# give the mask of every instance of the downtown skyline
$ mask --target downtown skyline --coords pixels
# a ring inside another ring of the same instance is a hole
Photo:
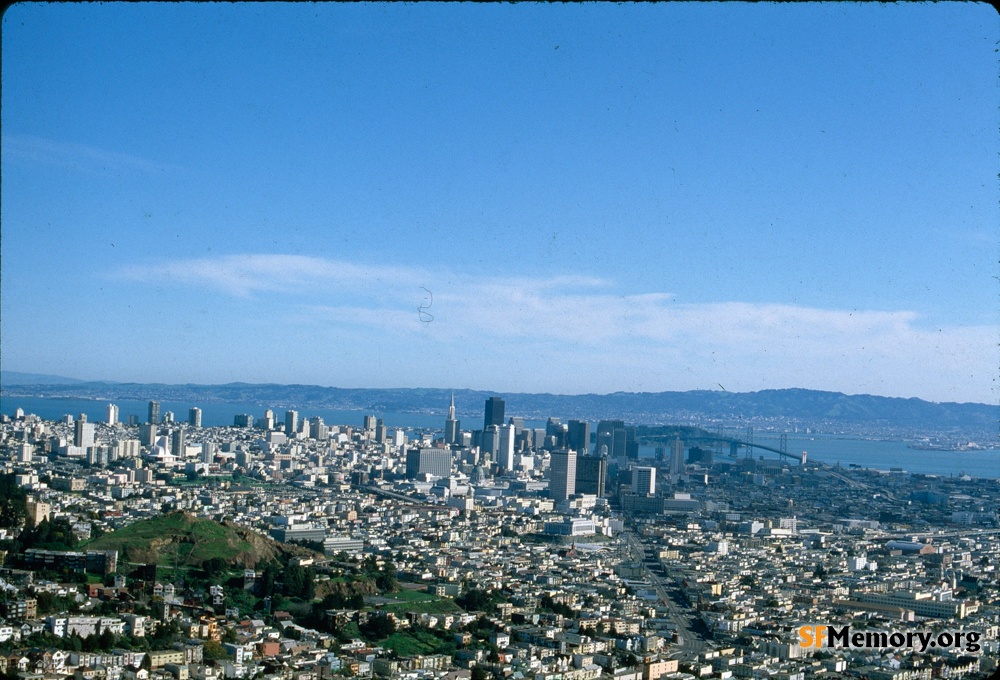
[[[365,387],[454,387],[510,392],[593,393],[802,388],[962,402],[998,402],[995,41],[999,20],[991,7],[978,5],[774,6],[686,3],[654,6],[430,5],[14,5],[3,16],[1,337],[4,369],[96,380],[214,384],[238,381]]]

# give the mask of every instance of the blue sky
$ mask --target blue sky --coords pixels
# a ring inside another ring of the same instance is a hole
[[[3,15],[0,351],[5,369],[114,380],[178,382],[294,382],[353,387],[445,387],[566,393],[800,387],[950,401],[998,402],[999,331],[997,13],[986,4],[391,4],[16,4]]]

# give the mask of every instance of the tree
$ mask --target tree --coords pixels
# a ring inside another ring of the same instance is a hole
[[[45,519],[34,527],[26,527],[19,537],[18,541],[22,550],[32,548],[55,550],[74,550],[80,541],[72,530],[72,526],[66,518],[60,517],[53,520]]]
[[[388,637],[393,634],[396,630],[395,624],[392,618],[383,613],[379,613],[369,616],[367,621],[359,626],[361,633],[370,641],[377,641]]]
[[[567,618],[572,618],[575,614],[572,608],[568,605],[564,603],[554,601],[552,597],[545,593],[540,600],[541,609],[561,615]]]
[[[221,557],[213,557],[203,563],[202,567],[208,577],[212,579],[217,578],[227,572],[229,566],[227,561]]]
[[[15,483],[13,474],[2,474],[0,478],[0,528],[15,528],[21,526],[27,518],[26,507],[27,493]]]
[[[387,593],[395,592],[398,588],[395,563],[390,559],[387,559],[385,564],[376,577],[376,585],[382,593]]]
[[[503,600],[498,594],[478,588],[472,588],[465,593],[455,598],[455,603],[467,611],[479,611],[490,612],[495,611],[497,602]]]
[[[203,644],[203,658],[206,660],[223,660],[227,658],[227,654],[221,643],[211,640],[206,640]]]
[[[265,567],[262,573],[261,578],[257,580],[255,585],[257,590],[257,594],[261,597],[268,597],[273,595],[275,591],[275,578],[277,569],[274,563],[268,563]]]

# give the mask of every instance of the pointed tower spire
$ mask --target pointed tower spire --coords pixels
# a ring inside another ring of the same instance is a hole
[[[455,409],[454,394],[452,391],[450,405],[448,411],[448,415],[445,424],[444,442],[449,445],[455,444],[458,440],[460,435],[460,424],[455,417]]]

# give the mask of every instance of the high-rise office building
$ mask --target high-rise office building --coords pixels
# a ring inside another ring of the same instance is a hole
[[[602,498],[605,494],[607,471],[607,458],[595,456],[578,456],[576,463],[576,493],[594,495]]]
[[[510,471],[514,469],[515,435],[515,430],[512,424],[498,426],[498,444],[496,456],[497,461],[501,470],[506,471]]]
[[[515,430],[515,437],[521,434],[524,429],[524,417],[513,417],[513,416],[509,418],[508,423],[514,426]]]
[[[545,443],[546,447],[552,450],[566,448],[566,441],[567,427],[561,423],[560,419],[550,417],[547,422],[546,427],[546,439]]]
[[[210,464],[214,462],[216,451],[216,444],[213,442],[203,442],[201,446],[200,461],[206,464]]]
[[[289,437],[294,437],[298,430],[298,425],[299,413],[294,410],[287,410],[285,416],[285,434]]]
[[[176,458],[184,458],[186,454],[186,437],[183,427],[180,427],[172,431],[171,436],[171,454]]]
[[[590,444],[590,423],[586,421],[574,420],[569,420],[567,434],[567,448],[577,451],[578,455],[585,456],[589,454]]]
[[[328,429],[322,418],[318,416],[315,416],[309,420],[309,435],[311,439],[322,440],[328,439]]]
[[[377,421],[376,417],[373,415],[365,415],[363,422],[363,428],[366,432],[373,433],[375,429]]]
[[[273,430],[275,425],[275,416],[273,410],[267,408],[262,419],[258,419],[258,428],[263,429],[269,432]]]
[[[499,426],[504,424],[504,420],[505,404],[504,400],[498,397],[490,397],[485,401],[484,431],[491,425]]]
[[[625,428],[625,455],[631,459],[637,459],[639,456],[639,443],[636,434],[636,426],[629,426]]]
[[[685,468],[684,463],[684,442],[678,438],[672,443],[671,450],[671,457],[669,467],[669,473],[673,476],[682,474]]]
[[[148,405],[148,423],[156,425],[160,422],[160,403],[156,401],[150,401]]]
[[[424,474],[429,474],[439,478],[451,476],[452,454],[449,449],[425,448],[414,448],[407,451],[406,456],[406,478],[413,479]]]
[[[252,428],[254,420],[252,414],[238,414],[234,416],[234,427],[243,428]]]
[[[632,469],[632,489],[635,494],[647,496],[655,495],[655,481],[656,467],[637,466]]]
[[[454,395],[452,392],[447,418],[445,422],[445,429],[444,440],[446,444],[453,445],[457,442],[460,425],[459,421],[455,418],[455,412]]]
[[[148,423],[139,426],[138,437],[141,446],[152,447],[157,437],[158,429],[156,425]]]
[[[688,451],[687,458],[689,462],[711,467],[714,462],[714,452],[710,449],[703,449],[699,447],[691,447]]]
[[[106,423],[109,425],[116,425],[119,420],[119,407],[115,404],[111,403],[107,405],[106,418]]]
[[[496,455],[499,448],[499,426],[495,425],[491,425],[482,432],[480,448],[483,453],[489,455],[493,461],[496,461]]]
[[[560,501],[565,500],[575,493],[577,458],[576,452],[564,450],[551,452],[550,469],[549,495],[553,500]]]
[[[627,431],[623,421],[619,420],[603,420],[598,423],[597,436],[596,451],[600,456],[606,449],[606,455],[610,457],[622,457],[626,455],[626,451]]]
[[[198,428],[202,427],[202,413],[201,409],[197,407],[189,409],[188,423],[191,427]]]
[[[74,424],[74,446],[87,448],[95,446],[95,425],[84,420],[77,420]]]

